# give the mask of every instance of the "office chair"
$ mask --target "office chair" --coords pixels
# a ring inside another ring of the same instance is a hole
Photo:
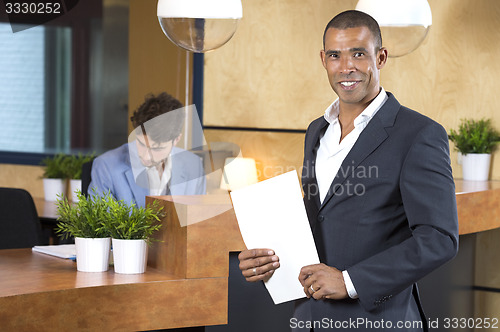
[[[90,184],[91,180],[91,172],[93,163],[93,159],[92,161],[87,162],[82,165],[82,177],[81,175],[82,182],[82,186],[81,190],[83,195],[87,197],[88,193],[88,188]]]
[[[0,188],[0,249],[29,248],[40,244],[41,236],[41,226],[33,199],[29,192],[23,189],[9,188]]]

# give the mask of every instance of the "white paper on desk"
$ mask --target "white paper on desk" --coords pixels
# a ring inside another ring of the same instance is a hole
[[[32,247],[32,251],[41,253],[61,258],[68,259],[75,259],[76,257],[76,248],[75,244],[66,244],[62,245],[54,245],[36,246]]]
[[[265,284],[275,304],[305,297],[304,291],[298,279],[300,270],[303,266],[320,263],[306,213],[301,190],[296,171],[291,171],[275,177],[231,192],[231,196],[235,213],[244,242],[248,249],[261,248],[273,249],[280,260],[280,266]]]

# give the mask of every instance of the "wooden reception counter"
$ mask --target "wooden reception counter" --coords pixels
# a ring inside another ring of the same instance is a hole
[[[112,266],[106,273],[91,273],[77,272],[75,262],[33,252],[29,249],[0,250],[0,330],[11,331],[139,331],[194,326],[227,324],[229,251],[242,251],[244,246],[229,199],[228,195],[218,196],[176,197],[174,204],[171,197],[163,197],[159,200],[168,212],[162,221],[163,226],[158,235],[165,242],[156,242],[150,250],[147,273],[135,275],[114,274]],[[206,215],[212,216],[205,220]]]
[[[112,269],[104,273],[78,273],[74,262],[32,252],[28,249],[0,250],[0,326],[4,331],[139,331],[194,326],[226,324],[228,309],[228,269],[229,251],[241,251],[244,246],[228,196],[194,196],[174,197],[165,196],[158,199],[168,212],[162,221],[164,225],[158,235],[162,242],[156,242],[150,250],[147,273],[136,275],[125,275],[115,274]],[[475,183],[456,180],[458,213],[461,234],[474,233],[500,227],[500,182]]]
[[[500,228],[500,181],[491,181],[483,182],[456,180],[456,194],[460,235],[476,233],[497,228]]]

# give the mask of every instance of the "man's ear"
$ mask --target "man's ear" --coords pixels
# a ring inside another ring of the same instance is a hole
[[[388,56],[388,52],[386,48],[384,47],[382,47],[377,53],[377,67],[379,70],[383,68],[385,65],[387,61]]]
[[[325,51],[323,50],[320,51],[320,56],[322,63],[323,67],[326,69],[325,55]]]
[[[179,134],[179,136],[173,140],[173,146],[174,146],[180,141],[182,134]]]

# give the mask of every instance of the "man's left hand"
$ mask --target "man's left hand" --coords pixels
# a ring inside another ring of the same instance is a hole
[[[299,280],[303,287],[305,293],[308,298],[312,297],[317,300],[322,299],[332,299],[337,300],[344,299],[349,297],[347,291],[343,277],[342,272],[334,267],[330,267],[322,263],[320,264],[311,265],[303,267],[299,275]]]

